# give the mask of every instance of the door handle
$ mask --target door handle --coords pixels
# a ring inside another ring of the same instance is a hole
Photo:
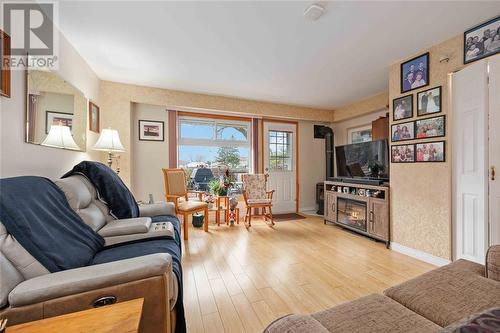
[[[495,180],[496,172],[495,166],[491,166],[490,168],[491,180],[493,181]]]

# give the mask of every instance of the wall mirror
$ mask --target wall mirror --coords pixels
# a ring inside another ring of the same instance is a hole
[[[83,93],[78,90],[55,73],[48,71],[31,69],[27,71],[27,91],[26,142],[64,149],[85,151],[86,145],[87,100]]]

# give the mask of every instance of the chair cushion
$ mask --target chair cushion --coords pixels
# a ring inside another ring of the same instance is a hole
[[[496,246],[491,246],[488,250],[486,257],[486,277],[500,282],[500,245],[494,245]]]
[[[198,201],[183,201],[178,204],[178,210],[182,212],[186,212],[203,209],[207,207],[207,203],[202,202]]]
[[[386,290],[384,294],[400,303],[409,309],[444,327],[469,315],[496,306],[500,306],[500,283],[484,277],[484,267],[481,271],[477,270],[481,265],[468,262],[464,260],[459,260],[451,264],[434,270],[418,277]]]
[[[272,200],[270,199],[248,199],[247,202],[249,205],[256,204],[271,204],[272,202]]]
[[[185,175],[184,171],[180,170],[167,170],[165,169],[164,171],[167,183],[168,183],[168,194],[173,195],[177,195],[181,196],[186,194],[187,190],[186,185]]]
[[[264,174],[243,174],[242,177],[243,184],[247,199],[267,199],[266,188],[266,179]]]

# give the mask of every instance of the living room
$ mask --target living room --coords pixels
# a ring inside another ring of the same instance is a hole
[[[478,332],[500,332],[500,187],[495,179],[499,156],[500,11],[499,1],[421,2],[324,2],[110,1],[12,2],[2,2],[0,213],[1,328],[6,319],[7,332],[83,331],[96,332],[462,332],[473,327]],[[419,24],[408,24],[408,12],[414,15]]]

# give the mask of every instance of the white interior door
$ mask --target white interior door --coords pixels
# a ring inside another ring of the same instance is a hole
[[[452,87],[453,123],[453,170],[454,192],[454,255],[455,259],[463,258],[480,263],[484,262],[486,248],[488,241],[488,119],[487,103],[488,99],[486,61],[478,61],[453,75]]]
[[[490,216],[489,223],[490,245],[496,244],[500,244],[500,181],[499,177],[500,159],[500,97],[498,92],[500,91],[500,56],[489,58],[489,162],[490,166],[489,183],[489,200]]]
[[[296,187],[296,151],[297,147],[296,142],[296,124],[269,122],[264,121],[264,167],[269,169],[268,188],[276,190],[273,197],[273,213],[290,213],[296,211],[296,202],[297,198]]]

